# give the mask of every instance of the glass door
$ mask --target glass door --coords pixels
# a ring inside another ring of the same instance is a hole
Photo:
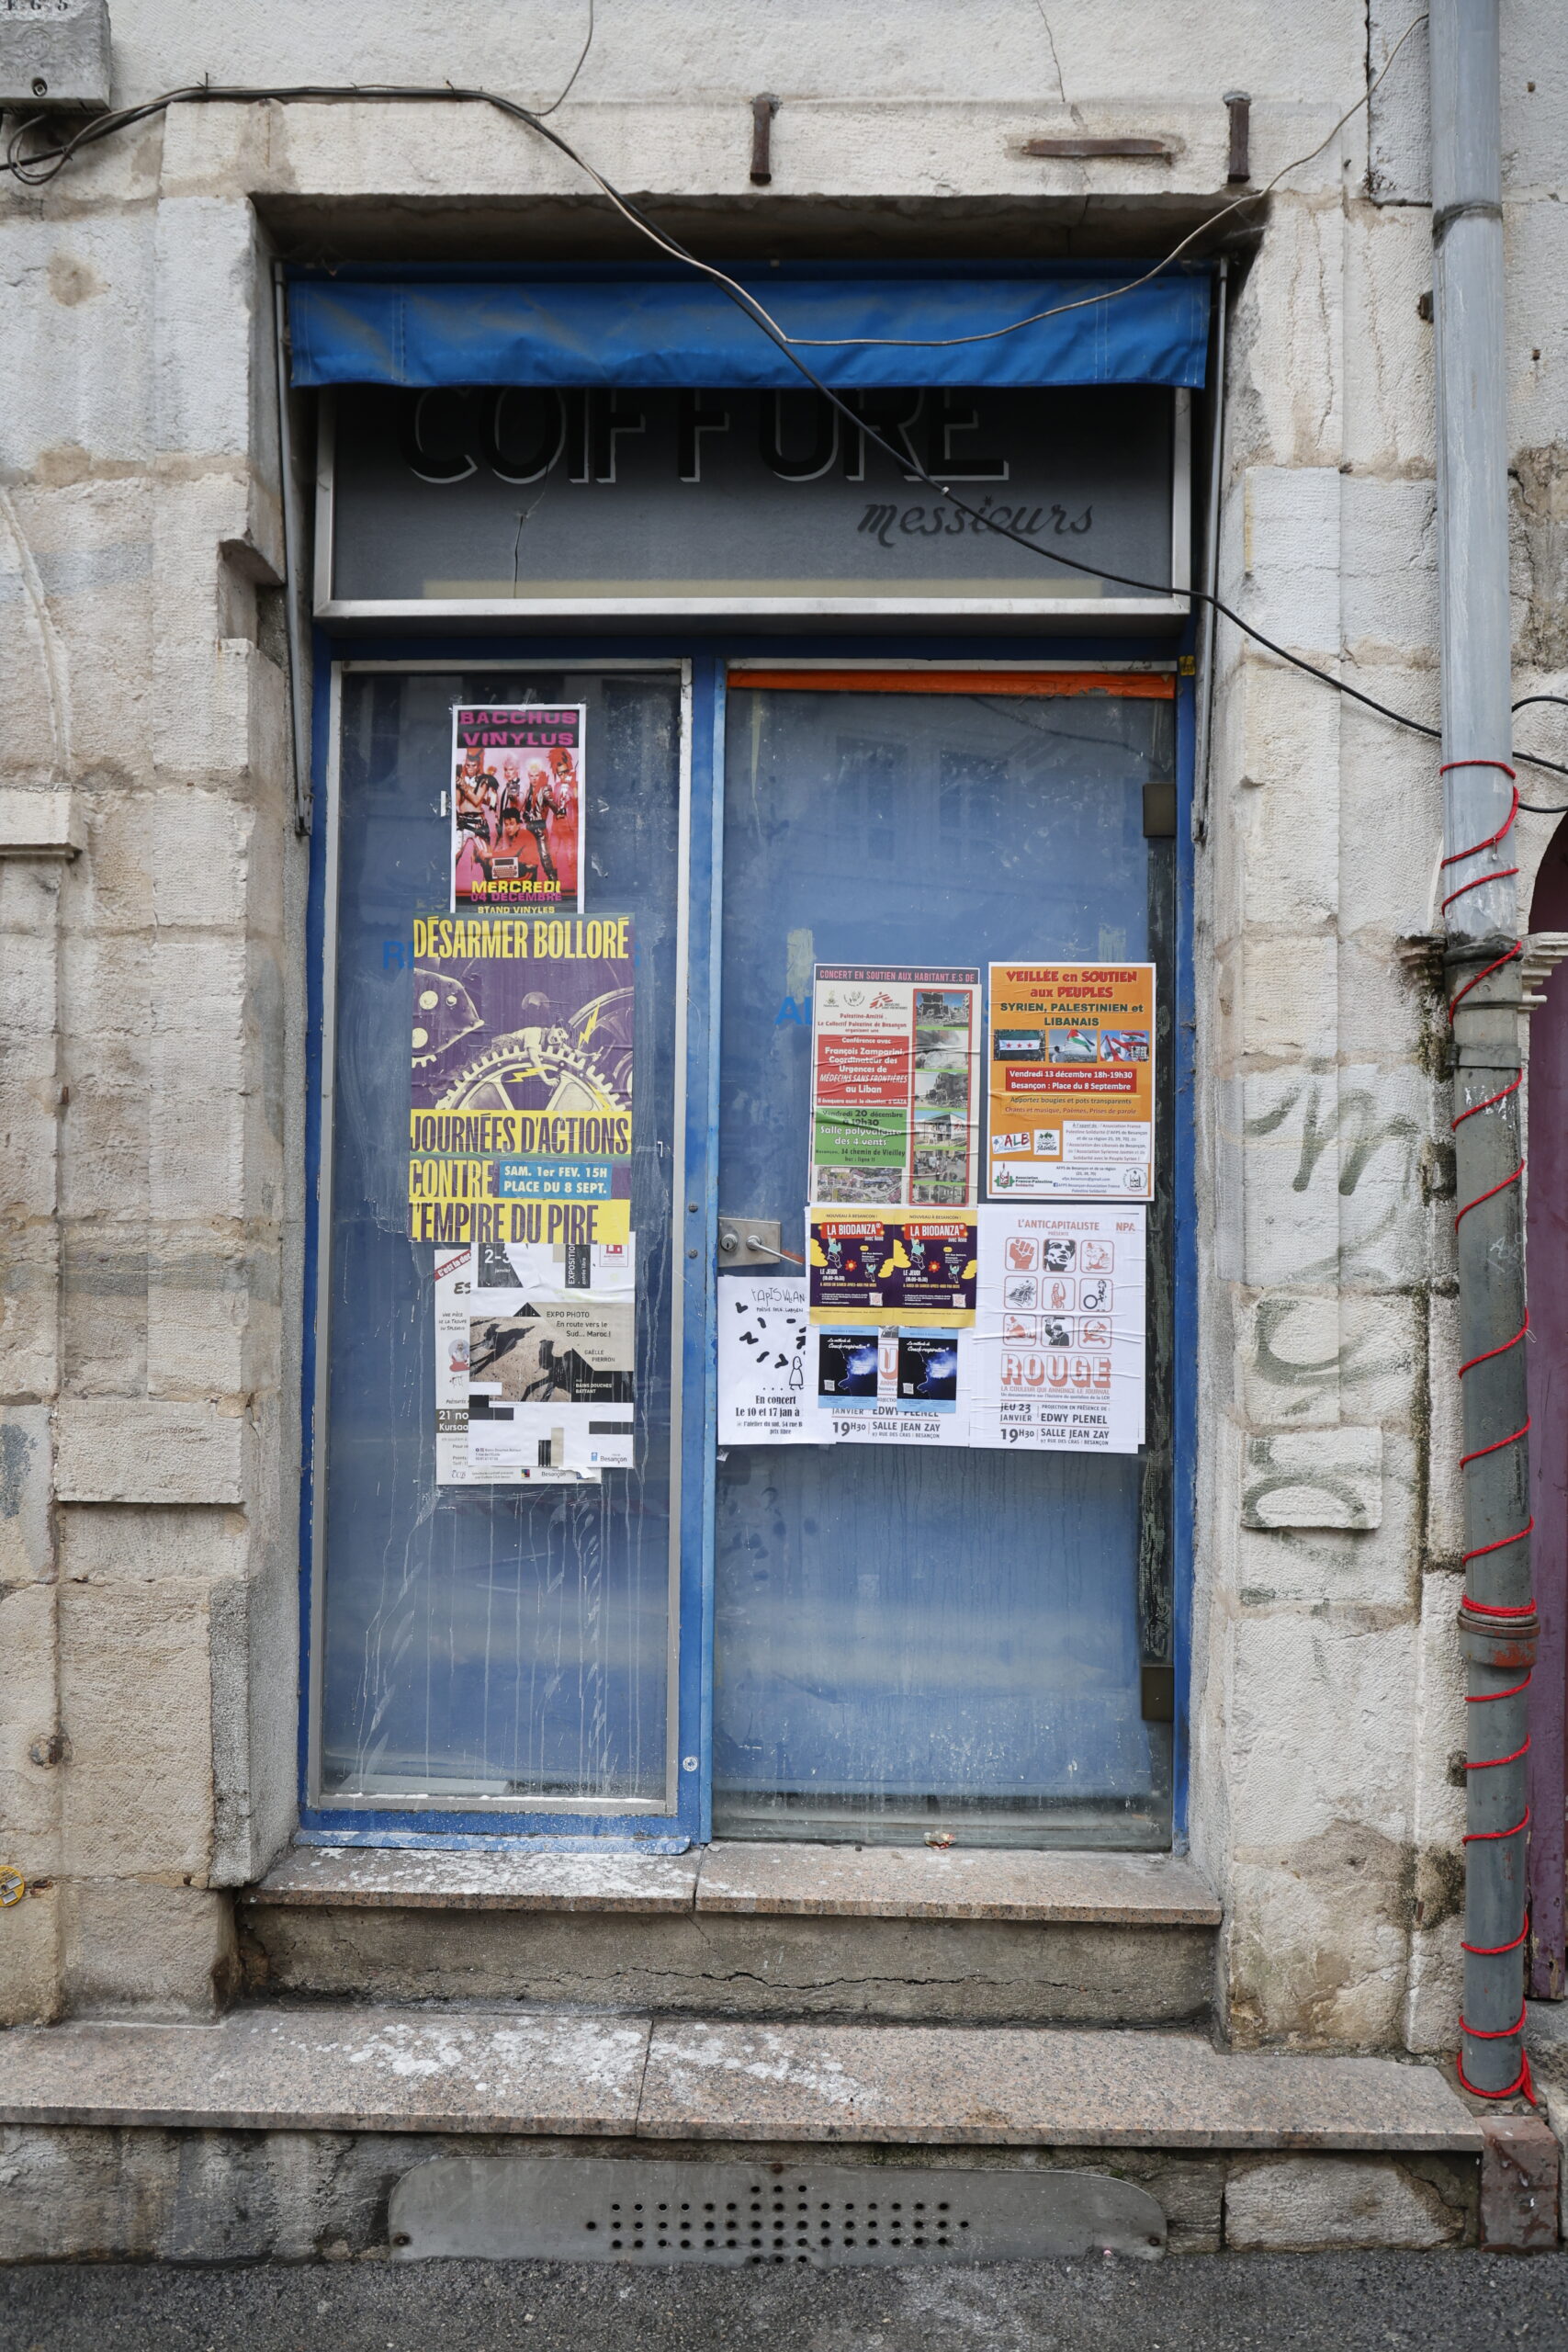
[[[682,671],[674,665],[506,666],[344,665],[340,676],[337,771],[324,817],[321,1175],[317,1298],[310,1803],[325,1819],[513,1816],[671,1815],[683,1797],[694,1826],[698,1783],[678,1763],[679,1423],[676,1194],[682,1182],[685,889]],[[584,1152],[611,1152],[635,1251],[629,1364],[594,1372],[594,1332],[626,1316],[619,1293],[596,1325],[566,1290],[573,1342],[542,1340],[522,1312],[491,1316],[468,1376],[489,1412],[564,1388],[562,1365],[604,1405],[579,1415],[590,1434],[633,1423],[632,1457],[581,1477],[454,1483],[443,1404],[452,1349],[468,1365],[463,1304],[437,1298],[464,1250],[412,1236],[411,1106],[429,1108],[427,1181],[457,1201],[463,1153],[511,1152],[522,1191],[557,1193]],[[564,855],[555,774],[545,766],[454,793],[454,705],[582,707],[581,915],[568,903],[550,921],[502,908],[437,935],[427,920],[448,915],[455,855],[501,877],[558,874]],[[470,826],[455,850],[453,802]]]
[[[1156,1193],[1149,1213],[1147,1434],[1138,1454],[909,1450],[874,1445],[728,1445],[716,1464],[713,1817],[716,1835],[911,1842],[946,1826],[965,1842],[1165,1846],[1170,1838],[1171,1725],[1145,1719],[1149,1666],[1169,1662],[1171,1095],[1175,883],[1173,680],[1152,676],[964,677],[800,675],[732,673],[726,729],[718,1211],[778,1223],[781,1250],[804,1259],[814,965],[979,967],[999,959],[1151,960],[1156,967]]]

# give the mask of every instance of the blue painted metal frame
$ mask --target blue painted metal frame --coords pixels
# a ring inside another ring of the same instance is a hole
[[[612,1844],[673,1852],[710,1839],[715,1545],[713,1466],[716,1432],[715,1291],[726,679],[728,662],[744,657],[962,660],[1170,660],[1170,641],[906,637],[554,638],[434,637],[390,639],[315,632],[311,740],[314,805],[307,918],[307,999],[300,1544],[299,1839],[310,1844],[381,1848],[514,1849],[521,1841],[569,1851]],[[676,1202],[675,1227],[687,1227],[682,1268],[677,1803],[672,1814],[602,1815],[385,1808],[371,1812],[310,1804],[308,1768],[317,1344],[315,1305],[320,1258],[326,861],[325,804],[333,664],[356,659],[446,666],[496,660],[689,660],[688,1005],[687,1009],[684,1203]],[[1171,1538],[1176,1713],[1173,1773],[1173,1843],[1186,1846],[1198,1379],[1194,1082],[1195,1003],[1192,948],[1194,680],[1177,681],[1178,883],[1174,1487]],[[1190,651],[1190,628],[1177,650]]]
[[[1177,752],[1177,940],[1174,1056],[1177,1089],[1174,1117],[1175,1185],[1174,1394],[1172,1421],[1172,1657],[1175,1701],[1172,1770],[1173,1847],[1179,1851],[1187,1846],[1190,1751],[1190,1703],[1192,1648],[1193,1557],[1198,1449],[1199,1335],[1196,1166],[1196,1003],[1193,930],[1195,848],[1191,822],[1195,779],[1196,680],[1179,676],[1176,704]]]

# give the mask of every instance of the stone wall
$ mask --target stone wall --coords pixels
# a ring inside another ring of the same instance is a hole
[[[265,1869],[293,1823],[302,1144],[303,850],[293,831],[276,582],[282,571],[267,257],[627,251],[570,164],[482,108],[187,107],[106,145],[45,193],[0,192],[0,272],[8,308],[0,406],[0,918],[6,967],[0,1403],[0,1633],[10,1701],[0,1734],[0,1851],[37,1889],[1,1918],[0,2016],[122,2007],[195,2013],[224,1996],[234,1949],[227,1890]],[[1440,825],[1436,753],[1222,628],[1198,870],[1201,1350],[1191,1841],[1226,1898],[1225,2014],[1238,2039],[1437,2048],[1453,2034],[1462,1727],[1452,1622],[1458,1582],[1452,1259],[1440,1012],[1428,956]],[[1225,197],[1226,90],[1251,90],[1254,187],[1334,135],[1237,223],[1221,563],[1224,594],[1290,648],[1429,721],[1437,704],[1424,37],[1408,41],[1366,116],[1332,127],[1366,86],[1370,28],[1359,4],[1095,6],[1092,0],[916,0],[873,21],[820,0],[784,8],[610,2],[560,126],[614,178],[716,250],[761,253],[1161,251]],[[385,10],[121,1],[115,12],[117,100],[196,79],[459,81],[547,99],[577,57],[582,12],[564,0]],[[1521,692],[1559,687],[1568,361],[1561,175],[1568,23],[1542,0],[1517,0],[1504,64]],[[1082,130],[1169,134],[1173,162],[1033,163],[1024,139]],[[748,187],[751,94],[779,92],[772,190]],[[1416,12],[1414,0],[1371,0],[1373,70]],[[1522,863],[1533,871],[1553,823],[1529,819]]]

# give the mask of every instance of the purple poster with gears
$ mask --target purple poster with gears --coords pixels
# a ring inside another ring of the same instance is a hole
[[[624,1244],[629,1237],[634,1029],[634,957],[631,920],[624,916],[440,915],[419,917],[414,922],[409,1194],[411,1239],[445,1246],[474,1243]]]

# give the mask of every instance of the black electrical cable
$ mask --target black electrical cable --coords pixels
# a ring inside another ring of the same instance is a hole
[[[96,117],[59,145],[29,155],[21,153],[21,141],[40,118],[30,118],[12,131],[3,166],[25,186],[46,186],[84,149],[181,103],[451,103],[488,105],[536,132],[591,179],[622,216],[666,254],[711,281],[765,334],[807,383],[905,473],[948,501],[979,528],[994,532],[1044,560],[1100,580],[1160,597],[1175,596],[1174,583],[1155,583],[1105,570],[1039,546],[1011,527],[996,522],[931,477],[907,448],[902,453],[816,374],[754,298],[727,274],[704,262],[650,220],[542,117],[495,92],[459,85],[221,85],[206,83],[172,90],[133,107]],[[1277,658],[1402,728],[1439,742],[1441,730],[1398,711],[1278,644],[1211,592],[1194,587],[1188,592]],[[1568,777],[1568,765],[1518,754],[1523,763]]]
[[[558,110],[569,96],[575,85],[593,44],[595,26],[595,0],[588,0],[588,18],[586,38],[571,74],[557,97],[549,106],[540,109],[538,119],[542,120]]]
[[[1510,705],[1513,712],[1536,704],[1551,704],[1568,707],[1568,697],[1551,694],[1538,694],[1525,696]],[[1520,800],[1518,804],[1519,808],[1529,813],[1558,815],[1568,814],[1568,804],[1548,807],[1526,803]],[[1543,767],[1551,767],[1552,772],[1562,772],[1549,763],[1529,760],[1529,755],[1515,755],[1531,764]]]

